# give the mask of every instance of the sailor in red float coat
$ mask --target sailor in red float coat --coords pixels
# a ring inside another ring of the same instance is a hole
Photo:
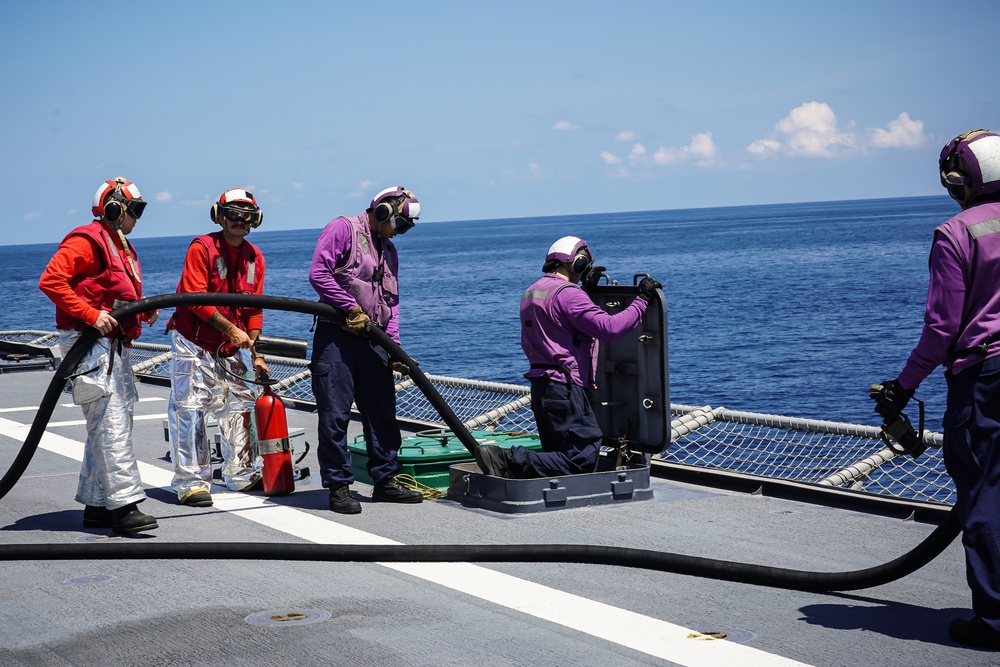
[[[229,490],[250,490],[261,479],[261,459],[251,434],[250,408],[257,399],[251,385],[245,381],[251,367],[257,377],[268,370],[262,356],[257,355],[252,345],[261,332],[263,317],[261,309],[205,306],[177,307],[172,322],[171,391],[168,406],[168,428],[174,466],[172,486],[181,504],[198,507],[211,506],[211,445],[207,432],[207,417],[212,414],[219,426],[224,464],[222,474],[223,481]],[[265,266],[261,250],[243,238],[260,223],[262,216],[253,194],[238,188],[226,191],[212,208],[211,217],[223,230],[195,238],[189,246],[177,292],[263,294]]]
[[[141,299],[141,270],[135,249],[125,238],[133,229],[145,206],[137,187],[123,178],[101,184],[94,197],[93,212],[97,219],[70,232],[62,242],[40,278],[39,287],[56,305],[56,325],[59,332],[61,353],[65,355],[87,327],[95,327],[102,335],[75,370],[72,380],[74,402],[81,406],[87,423],[87,437],[76,500],[85,506],[83,522],[84,527],[110,527],[121,533],[133,533],[157,528],[156,519],[137,510],[137,504],[146,499],[131,441],[134,402],[137,398],[128,345],[141,334],[141,321],[155,323],[157,311],[119,322],[109,315],[116,302]]]

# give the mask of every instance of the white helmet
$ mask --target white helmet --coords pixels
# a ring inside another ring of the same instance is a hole
[[[543,266],[543,271],[548,271],[555,268],[556,263],[567,264],[573,273],[580,275],[584,274],[593,263],[593,259],[586,242],[578,237],[567,236],[559,239],[550,247]]]

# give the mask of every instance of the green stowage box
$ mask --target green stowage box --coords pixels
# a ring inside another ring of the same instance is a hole
[[[434,429],[420,432],[403,438],[398,457],[400,464],[399,474],[410,475],[421,484],[446,491],[450,483],[449,469],[452,464],[475,461],[473,456],[452,431],[444,429]],[[472,435],[480,445],[496,445],[508,448],[517,445],[536,450],[542,449],[538,435],[528,433],[472,431]],[[364,436],[359,434],[349,446],[352,473],[357,480],[371,484],[372,480],[367,470],[368,458]]]

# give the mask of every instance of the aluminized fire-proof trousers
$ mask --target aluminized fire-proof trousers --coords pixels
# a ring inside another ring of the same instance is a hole
[[[76,497],[76,502],[95,507],[104,507],[111,510],[144,500],[146,496],[142,486],[137,462],[132,448],[133,404],[138,398],[131,365],[129,348],[122,347],[120,355],[116,355],[109,375],[109,361],[112,353],[110,339],[101,337],[73,372],[71,380],[74,403],[81,406],[86,421],[87,437]],[[64,357],[82,333],[73,330],[59,330],[59,348]]]
[[[207,415],[213,415],[219,426],[224,464],[222,472],[223,481],[229,490],[243,490],[257,482],[261,475],[261,459],[258,452],[256,439],[251,432],[250,410],[255,400],[255,395],[251,387],[241,379],[247,376],[251,364],[249,350],[240,350],[232,357],[216,359],[214,355],[173,330],[172,334],[171,389],[168,406],[168,429],[175,472],[171,485],[180,500],[195,490],[210,491],[212,474],[211,461],[211,444],[207,432]]]

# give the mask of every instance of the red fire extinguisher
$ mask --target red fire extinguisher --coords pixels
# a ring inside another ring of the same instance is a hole
[[[268,496],[288,495],[294,491],[294,478],[291,449],[284,405],[279,397],[272,392],[269,385],[265,385],[262,393],[255,403],[254,407],[259,449],[263,461],[262,478],[264,494]],[[264,377],[263,381],[267,382],[268,378]]]

